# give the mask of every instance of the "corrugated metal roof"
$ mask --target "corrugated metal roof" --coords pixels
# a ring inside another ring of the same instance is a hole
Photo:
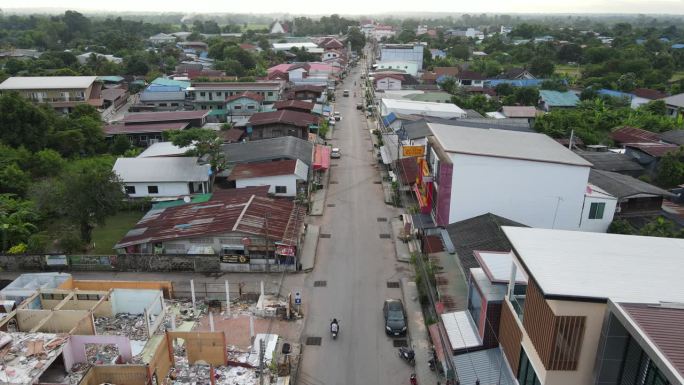
[[[475,323],[472,318],[469,311],[456,311],[458,312],[442,313],[441,318],[449,339],[451,347],[456,351],[477,347],[483,345]]]
[[[277,110],[286,109],[300,109],[309,111],[313,110],[313,109],[316,104],[312,102],[303,101],[297,100],[282,100],[274,103],[273,107]]]
[[[593,164],[593,168],[596,169],[616,172],[633,171],[642,171],[645,169],[635,161],[632,157],[622,154],[609,151],[603,152],[598,152],[575,150],[577,154]]]
[[[148,124],[117,124],[105,125],[103,128],[105,135],[109,136],[113,135],[122,134],[155,133],[174,130],[182,130],[188,126],[188,122],[169,122],[171,123]]]
[[[0,84],[0,90],[49,89],[84,89],[89,87],[97,80],[97,76],[39,76],[37,77],[10,77]]]
[[[684,281],[681,273],[684,269],[684,239],[663,238],[587,232],[513,227],[504,226],[503,230],[513,247],[517,255],[545,295],[608,299],[620,302],[635,302],[682,301],[684,290]]]
[[[563,92],[546,90],[539,91],[541,99],[550,107],[573,107],[577,105],[580,101],[578,96],[574,92],[570,91]]]
[[[684,145],[684,129],[676,129],[678,130],[673,130],[662,133],[661,136],[662,140],[666,142],[675,144],[680,146]]]
[[[187,151],[193,148],[193,146],[184,147],[180,147],[175,145],[171,142],[158,142],[151,145],[137,157],[141,158],[151,157],[170,156],[180,156],[184,155]]]
[[[678,150],[679,146],[671,144],[662,143],[646,142],[641,143],[625,143],[624,146],[637,149],[641,151],[654,157],[660,157],[664,156],[668,153]]]
[[[630,176],[608,171],[592,169],[589,175],[589,182],[603,189],[608,193],[620,199],[624,198],[628,198],[636,195],[640,196],[649,195],[653,196],[670,197],[675,195],[656,186],[655,186]]]
[[[257,126],[277,123],[293,125],[299,127],[308,127],[319,123],[319,118],[308,113],[289,110],[279,110],[277,111],[254,113],[249,119],[248,124],[255,126]]]
[[[244,163],[236,165],[232,170],[227,180],[238,180],[254,178],[301,174],[301,167],[309,168],[297,159],[292,160],[288,159],[284,160],[256,163]],[[298,178],[306,180],[307,178],[307,172],[304,172],[303,175],[296,175]],[[297,173],[298,165],[300,169],[300,173]]]
[[[221,146],[229,163],[240,163],[259,162],[268,160],[285,159],[298,159],[310,167],[314,156],[313,147],[313,143],[297,138],[290,136],[228,144]]]
[[[483,270],[487,275],[491,282],[506,283],[510,282],[512,263],[513,265],[513,252],[507,252],[483,251],[474,250],[475,258],[476,258]],[[527,282],[527,278],[519,268],[516,272],[516,282]]]
[[[167,121],[200,119],[206,117],[209,113],[209,111],[178,111],[158,112],[136,113],[129,113],[123,118],[124,123],[160,122]]]
[[[610,135],[613,140],[619,143],[629,143],[652,142],[656,142],[656,143],[660,141],[660,135],[656,133],[644,130],[636,127],[625,126],[619,128],[612,131]]]
[[[537,113],[538,113],[535,107],[531,106],[502,106],[502,114],[509,118],[532,118],[536,117]]]
[[[452,358],[460,384],[465,385],[475,385],[478,380],[480,385],[518,385],[506,362],[499,347],[457,355]]]
[[[124,183],[147,182],[204,182],[209,180],[209,175],[210,165],[199,165],[197,157],[140,157],[136,158],[118,158],[112,170],[121,178]]]

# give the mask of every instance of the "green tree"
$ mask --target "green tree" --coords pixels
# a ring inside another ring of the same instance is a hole
[[[29,165],[31,175],[35,178],[52,177],[59,175],[65,166],[66,162],[57,151],[50,149],[45,149],[36,153],[31,157]]]
[[[29,174],[24,171],[16,164],[12,163],[0,169],[0,193],[12,193],[21,196],[25,195],[31,182]]]
[[[554,72],[555,67],[552,61],[544,57],[534,57],[531,62],[529,69],[531,73],[537,77],[550,77]]]
[[[530,106],[534,106],[538,104],[539,98],[539,92],[536,88],[530,87],[519,87],[515,89],[514,95],[516,102],[521,105]]]
[[[507,83],[499,83],[495,88],[496,94],[501,97],[506,96],[513,95],[515,91],[515,89],[511,84]]]
[[[132,147],[130,141],[126,135],[115,135],[110,147],[110,152],[116,155],[122,155]]]
[[[124,62],[125,73],[128,75],[145,75],[150,71],[150,67],[146,61],[142,56],[138,55],[133,55],[135,56],[128,57]]]
[[[29,237],[34,233],[38,231],[36,224],[39,218],[32,201],[23,201],[10,194],[2,194],[0,197],[0,230],[2,238],[2,251],[6,251],[9,247],[28,242]]]
[[[219,136],[218,132],[212,130],[197,128],[193,128],[179,131],[169,131],[165,132],[165,139],[171,141],[175,146],[184,147],[192,146],[192,149],[188,151],[188,155],[196,156],[200,158],[207,157],[211,166],[212,174],[212,180],[217,173],[225,169],[227,165],[225,154],[222,149],[223,142]]]
[[[633,227],[630,223],[623,219],[615,219],[610,225],[608,229],[608,233],[617,234],[632,235],[635,233],[635,229]]]
[[[684,154],[684,153],[681,149],[676,152],[671,152],[662,157],[658,165],[657,173],[655,179],[656,183],[662,187],[667,188],[673,187],[684,183],[684,164],[679,160]]]
[[[684,232],[678,229],[674,222],[661,216],[642,227],[639,233],[644,236],[664,237],[669,238],[680,238],[684,237]]]
[[[351,27],[347,35],[347,40],[351,45],[352,50],[360,54],[362,50],[366,43],[366,39],[364,34],[360,30],[358,27]]]
[[[16,147],[23,146],[33,151],[40,150],[45,146],[50,129],[50,121],[52,112],[35,106],[25,99],[15,93],[0,95],[0,141],[11,146]]]

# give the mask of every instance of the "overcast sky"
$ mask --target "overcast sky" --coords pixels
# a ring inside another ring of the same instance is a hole
[[[125,12],[137,11],[154,12],[177,12],[200,13],[216,12],[237,13],[275,13],[284,12],[292,14],[377,14],[390,15],[394,12],[420,12],[537,13],[647,13],[684,14],[684,0],[566,0],[562,1],[536,0],[482,0],[478,1],[456,0],[335,0],[328,1],[314,0],[201,0],[197,1],[179,0],[116,0],[112,1],[74,0],[1,0],[0,8],[63,8],[81,10],[95,10]]]

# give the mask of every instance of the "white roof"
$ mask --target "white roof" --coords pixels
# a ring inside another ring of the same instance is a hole
[[[477,128],[428,123],[431,130],[445,151],[464,154],[547,162],[590,167],[592,164],[546,135],[537,133],[520,132],[507,130]]]
[[[116,174],[118,174],[124,183],[149,182],[201,182],[209,180],[210,165],[198,165],[198,157],[149,157],[145,158],[118,158],[113,169]]]
[[[451,346],[455,350],[476,347],[482,345],[476,325],[471,316],[469,311],[456,311],[458,312],[444,313],[441,315],[442,321],[447,333]]]
[[[513,252],[501,252],[479,251],[474,251],[476,259],[479,261],[483,270],[487,275],[489,279],[495,282],[506,283],[510,281],[511,266],[513,262]],[[516,277],[516,282],[527,282],[527,278],[522,270],[517,268]]]
[[[314,43],[310,42],[298,42],[294,43],[273,43],[273,48],[276,50],[289,50],[293,48],[293,47],[302,48],[315,48],[319,47]]]
[[[455,116],[465,116],[466,112],[454,104],[450,103],[440,103],[416,101],[401,99],[391,99],[383,98],[382,101],[387,110],[398,110],[399,113],[404,110],[417,110],[428,116],[432,113],[442,114],[443,113],[453,114]]]
[[[0,84],[0,90],[44,89],[84,89],[89,87],[97,78],[97,76],[48,76],[46,77],[11,77]]]
[[[158,142],[151,145],[140,154],[139,153],[138,158],[156,157],[173,156],[180,156],[185,155],[186,152],[195,146],[180,147],[175,145],[171,142]]]
[[[684,269],[684,239],[664,238],[558,230],[511,227],[501,227],[512,245],[518,257],[544,293],[548,295],[610,299],[617,302],[656,303],[660,301],[673,302],[682,302],[684,298],[684,281],[681,276]]]

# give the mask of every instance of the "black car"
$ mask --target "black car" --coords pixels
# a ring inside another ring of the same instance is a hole
[[[402,302],[398,299],[388,299],[384,301],[383,312],[385,323],[385,331],[387,335],[394,336],[402,336],[406,335],[407,327],[407,319]]]

